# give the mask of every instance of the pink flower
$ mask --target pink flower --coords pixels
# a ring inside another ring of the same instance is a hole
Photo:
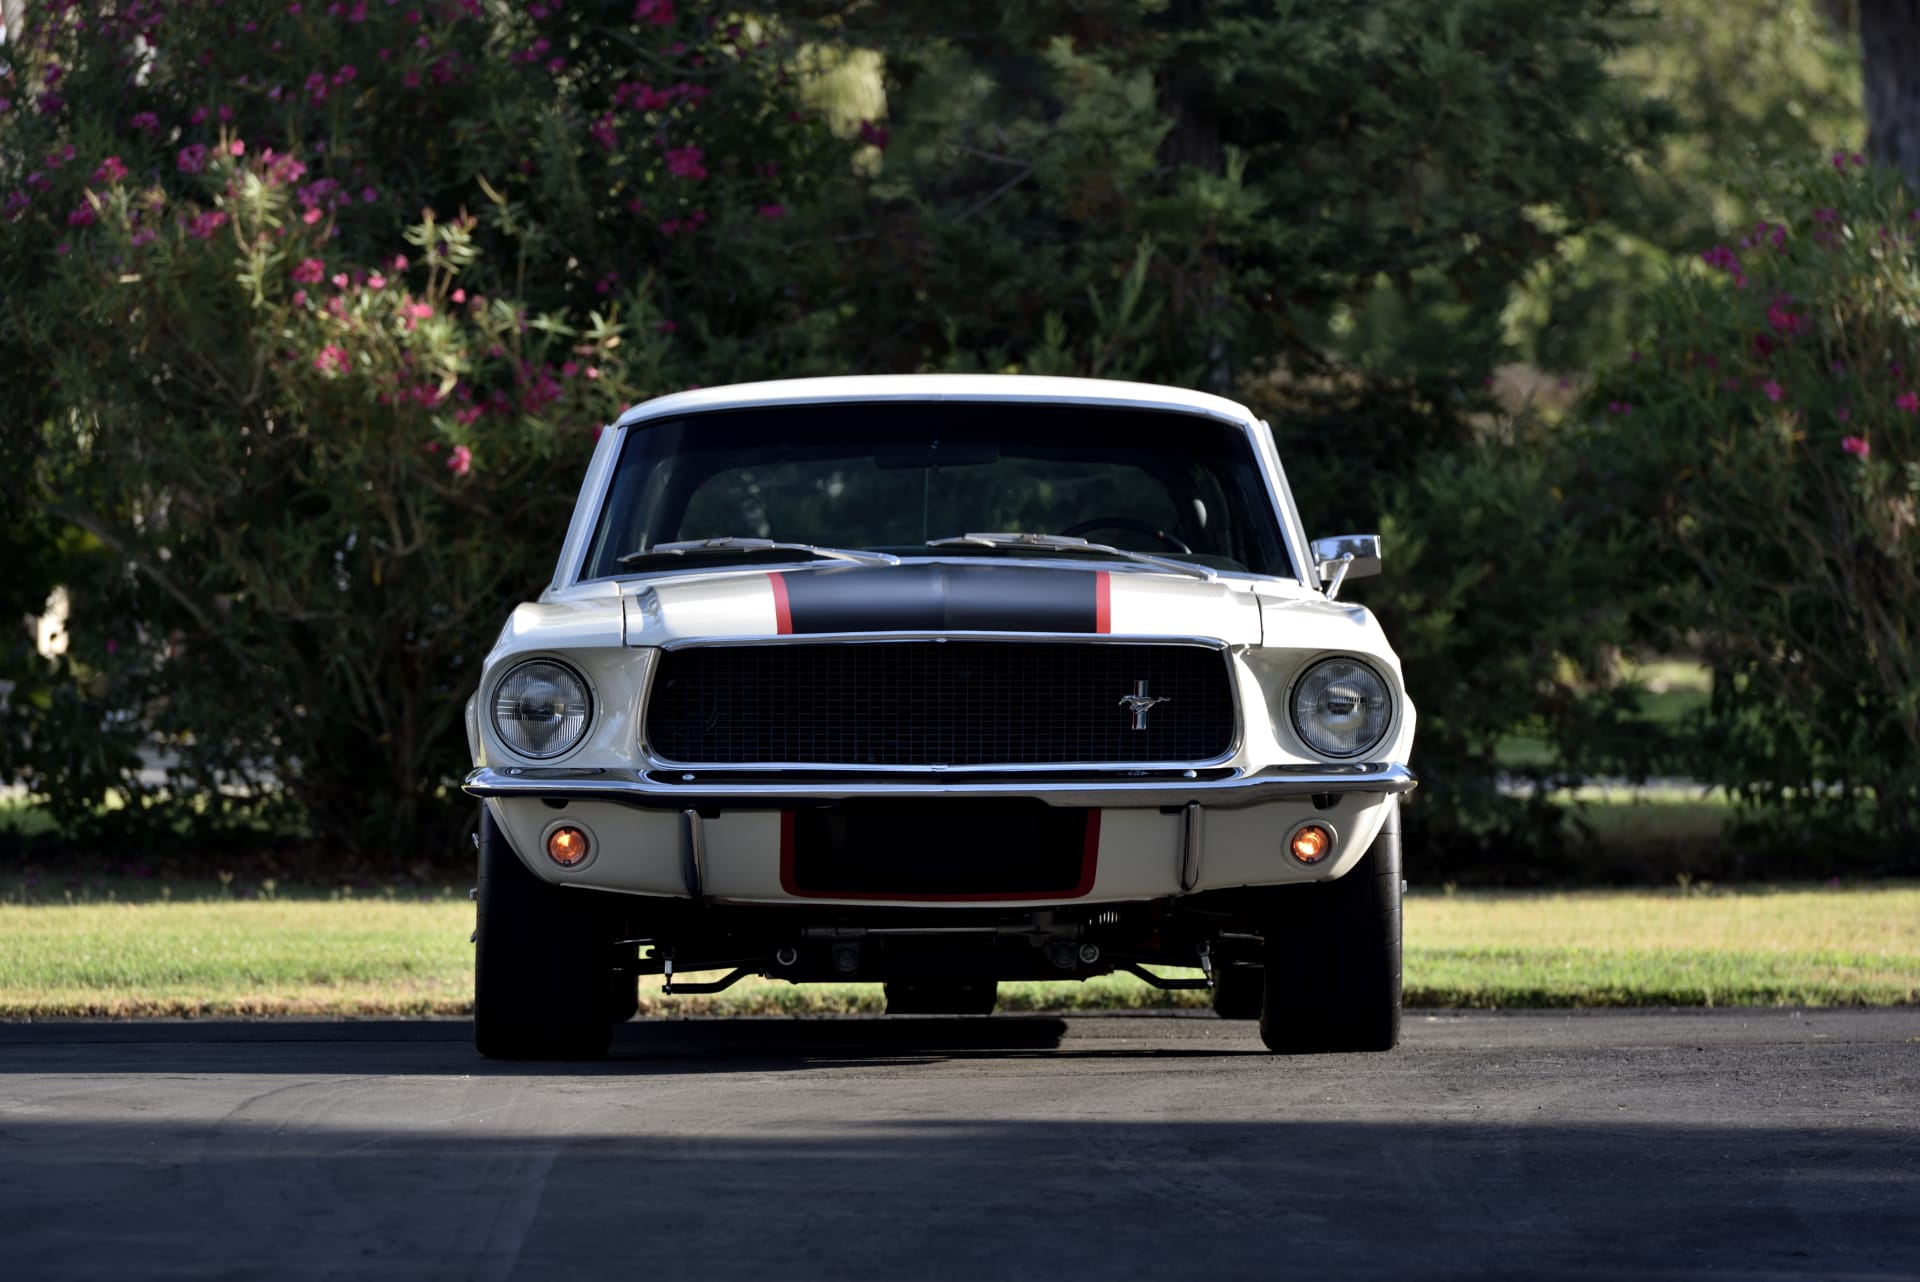
[[[1762,384],[1760,389],[1769,401],[1776,402],[1780,401],[1783,395],[1783,389],[1777,382],[1770,380]]]
[[[689,147],[669,149],[665,152],[665,161],[670,174],[680,178],[703,179],[708,175],[702,163],[703,153],[699,147]]]
[[[216,210],[199,213],[186,223],[187,234],[193,238],[203,240],[210,238],[219,228],[227,223],[228,215],[223,211]]]
[[[638,0],[631,16],[634,23],[649,23],[655,26],[669,26],[675,21],[675,13],[672,0]]]
[[[1789,306],[1791,298],[1783,295],[1772,303],[1767,312],[1768,323],[1777,332],[1790,336],[1797,334],[1810,327],[1809,319],[1791,311]]]
[[[882,151],[886,150],[890,141],[890,134],[887,129],[870,121],[861,121],[858,130],[859,141],[873,146]]]
[[[338,68],[331,78],[331,83],[336,87],[343,86],[353,81],[357,76],[357,69],[351,64],[344,64]]]
[[[604,149],[612,151],[618,144],[618,134],[611,114],[603,114],[590,125],[588,131],[590,137]]]
[[[472,454],[470,449],[465,445],[454,445],[446,464],[447,468],[457,476],[464,476],[468,474],[471,468]]]
[[[402,309],[404,315],[414,320],[430,318],[433,314],[433,309],[430,303],[419,302],[404,305]]]
[[[157,132],[159,124],[157,114],[148,110],[134,114],[131,118],[130,125],[134,129],[149,133]]]
[[[1870,456],[1871,450],[1870,442],[1865,437],[1850,435],[1843,438],[1841,444],[1844,451],[1865,462]]]
[[[207,146],[200,144],[193,144],[179,150],[176,157],[176,163],[179,171],[187,173],[201,173],[205,168],[208,151]]]
[[[344,290],[350,285],[350,279],[346,273],[337,273],[331,277],[330,282],[336,289]]]
[[[229,143],[228,150],[230,155],[237,158],[245,155],[246,145],[243,140],[235,139]]]
[[[1920,412],[1920,394],[1913,391],[1909,391],[1899,394],[1895,399],[1895,403],[1898,408],[1909,413]]]
[[[95,182],[112,184],[120,182],[127,174],[127,169],[117,156],[109,156],[102,161],[92,177]]]
[[[370,289],[377,290],[384,288],[387,283],[386,277],[376,271],[369,276],[366,283]]]
[[[316,206],[305,210],[302,215],[302,223],[309,226],[318,222],[324,216],[322,210]]]
[[[1703,252],[1700,257],[1707,266],[1720,268],[1732,272],[1739,271],[1739,263],[1736,253],[1722,244]]]
[[[304,83],[304,87],[311,101],[317,102],[324,101],[328,95],[328,87],[326,74],[317,71],[309,74]]]
[[[84,227],[93,225],[96,220],[96,213],[90,202],[83,201],[72,209],[67,218],[67,225],[72,226]]]
[[[345,372],[348,366],[348,356],[345,350],[337,344],[330,344],[322,348],[313,361],[314,368],[322,374],[336,374]]]
[[[759,218],[773,220],[783,219],[786,215],[786,211],[783,205],[775,203],[760,206],[757,211]]]
[[[465,304],[467,297],[466,292],[462,289],[455,289],[450,296],[452,302],[456,304]]]
[[[157,234],[154,228],[146,227],[134,232],[130,239],[130,245],[137,248],[152,242]]]
[[[321,260],[309,257],[301,261],[290,273],[290,279],[296,283],[311,284],[320,282],[325,276],[325,265]]]
[[[291,298],[292,305],[296,307],[304,307],[308,300],[308,293],[303,289],[295,291]]]

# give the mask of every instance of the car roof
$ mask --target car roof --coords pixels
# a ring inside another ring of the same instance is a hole
[[[655,419],[710,411],[766,406],[863,402],[991,402],[1037,404],[1054,403],[1168,411],[1201,415],[1246,427],[1258,421],[1248,409],[1233,401],[1207,393],[1160,385],[1111,380],[999,374],[915,374],[823,377],[772,381],[693,389],[656,398],[628,409],[615,424],[624,428]]]

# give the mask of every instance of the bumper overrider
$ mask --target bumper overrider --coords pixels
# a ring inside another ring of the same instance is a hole
[[[1046,772],[958,770],[891,771],[882,777],[824,770],[534,767],[486,767],[468,775],[464,791],[489,802],[525,864],[547,881],[589,889],[739,903],[950,904],[1032,905],[1140,901],[1227,887],[1321,880],[1341,876],[1360,859],[1395,798],[1416,786],[1413,774],[1399,763]],[[1306,826],[1318,828],[1326,857],[1303,863],[1283,852]]]

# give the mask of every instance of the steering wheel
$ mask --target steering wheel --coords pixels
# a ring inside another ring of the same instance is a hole
[[[1149,522],[1128,516],[1113,515],[1096,517],[1080,521],[1058,532],[1064,537],[1078,537],[1088,531],[1098,529],[1122,529],[1146,535],[1159,540],[1171,550],[1183,554],[1191,554],[1191,547],[1178,537],[1156,527]]]

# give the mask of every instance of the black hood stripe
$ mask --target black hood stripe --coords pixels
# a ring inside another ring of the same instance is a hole
[[[906,631],[966,631],[1102,633],[1110,631],[1110,579],[1103,570],[1057,570],[1015,566],[919,564],[915,565],[836,568],[770,575],[778,629],[783,634]]]

